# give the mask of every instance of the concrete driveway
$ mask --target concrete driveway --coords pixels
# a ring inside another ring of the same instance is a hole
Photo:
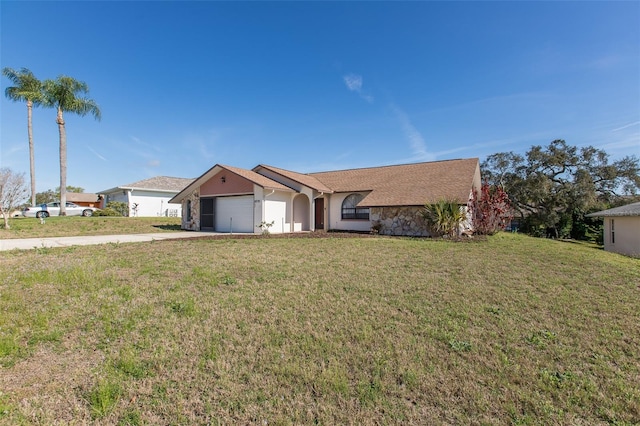
[[[65,237],[34,238],[18,239],[8,239],[0,240],[0,251],[11,250],[15,249],[24,250],[47,247],[63,247],[87,245],[96,245],[110,243],[118,243],[141,242],[157,240],[166,240],[205,237],[211,235],[218,235],[217,233],[205,232],[186,232],[179,232],[154,233],[142,234],[118,235],[83,236]]]

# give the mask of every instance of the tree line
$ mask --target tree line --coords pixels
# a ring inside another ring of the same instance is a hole
[[[28,68],[17,70],[7,67],[2,69],[2,74],[10,80],[13,85],[5,88],[5,95],[9,100],[26,103],[30,167],[31,206],[36,204],[36,182],[34,144],[32,126],[32,108],[40,106],[56,110],[56,122],[58,127],[59,139],[60,181],[60,215],[66,215],[67,171],[67,146],[64,113],[71,113],[83,116],[90,114],[97,120],[101,120],[101,112],[96,102],[92,99],[85,96],[89,91],[88,84],[68,76],[60,75],[54,80],[49,78],[40,82]]]
[[[578,147],[569,145],[563,140],[554,140],[547,146],[533,146],[523,156],[512,152],[504,152],[491,155],[482,163],[481,168],[484,179],[492,186],[502,188],[508,194],[520,231],[536,236],[546,236],[556,238],[571,238],[585,240],[595,240],[600,233],[601,220],[585,218],[586,214],[640,200],[638,193],[640,189],[640,163],[637,157],[631,155],[610,163],[608,153],[592,146]]]

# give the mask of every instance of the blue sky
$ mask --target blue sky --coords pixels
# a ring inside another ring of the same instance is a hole
[[[575,146],[592,145],[606,150],[613,159],[640,154],[640,2],[152,2],[40,2],[3,0],[0,4],[0,66],[30,69],[40,80],[67,74],[90,85],[90,95],[100,106],[103,118],[99,122],[90,117],[66,116],[68,144],[68,184],[94,192],[156,176],[196,177],[217,163],[249,168],[261,163],[304,172],[459,158],[480,157],[503,151],[525,152],[533,145],[545,145],[557,138]],[[29,169],[25,106],[1,97],[0,164],[27,175]],[[54,110],[36,109],[33,117],[38,192],[59,186],[58,135]],[[10,81],[2,78],[2,92]]]

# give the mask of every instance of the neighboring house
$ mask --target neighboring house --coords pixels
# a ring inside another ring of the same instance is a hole
[[[105,207],[110,202],[114,201],[127,203],[129,207],[129,216],[134,217],[176,216],[181,217],[181,205],[168,202],[184,188],[193,182],[194,179],[159,176],[116,187],[99,192],[104,198]]]
[[[455,200],[465,207],[471,197],[472,191],[479,191],[481,184],[478,158],[302,174],[266,165],[259,165],[250,170],[217,164],[181,190],[170,202],[182,204],[182,228],[187,230],[247,233],[261,233],[261,224],[271,224],[270,233],[282,233],[319,230],[369,231],[375,226],[381,234],[392,235],[429,236],[429,231],[420,213],[425,205],[442,199]]]
[[[103,196],[93,193],[81,193],[67,192],[66,197],[66,202],[71,202],[79,206],[88,207],[94,207],[100,209],[104,208],[103,200]]]
[[[585,215],[588,217],[604,217],[604,250],[635,257],[640,257],[640,202],[636,202],[631,204]]]

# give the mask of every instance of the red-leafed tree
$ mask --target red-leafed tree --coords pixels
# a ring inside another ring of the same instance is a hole
[[[513,217],[513,211],[507,193],[499,186],[491,187],[486,181],[482,186],[479,195],[474,191],[471,203],[471,209],[474,231],[476,234],[485,235],[492,235],[504,229],[509,223]]]

